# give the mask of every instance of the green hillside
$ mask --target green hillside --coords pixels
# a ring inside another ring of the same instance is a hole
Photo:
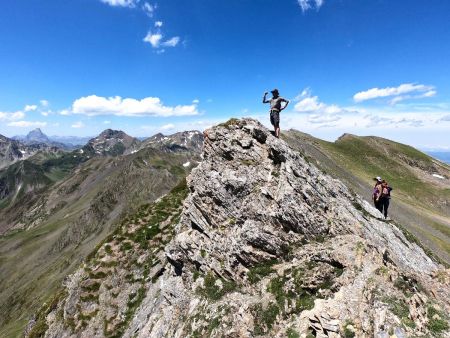
[[[387,180],[394,189],[392,193],[393,197],[390,212],[391,217],[402,224],[420,239],[422,243],[438,256],[450,264],[450,167],[409,146],[377,137],[362,137],[346,134],[341,137],[335,142],[324,141],[291,129],[282,136],[292,146],[303,153],[307,158],[314,162],[324,171],[342,180],[356,192],[371,202],[371,191],[374,183],[373,178],[379,176]],[[445,178],[437,178],[434,174]]]
[[[124,214],[132,213],[143,204],[150,203],[167,193],[187,175],[191,167],[183,167],[184,163],[199,160],[198,154],[187,151],[174,153],[148,148],[132,154],[119,157],[99,157],[93,158],[79,165],[62,180],[52,184],[21,212],[16,215],[16,219],[29,226],[27,230],[16,231],[0,237],[0,333],[0,337],[13,337],[20,336],[30,316],[60,286],[63,279],[75,269],[94,247],[113,231]]]

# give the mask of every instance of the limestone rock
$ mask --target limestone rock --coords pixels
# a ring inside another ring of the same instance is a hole
[[[390,331],[399,337],[428,333],[426,309],[434,303],[449,312],[450,289],[435,276],[444,268],[429,258],[417,244],[410,242],[394,223],[380,220],[376,210],[361,198],[347,189],[345,185],[320,171],[254,119],[230,120],[205,132],[203,160],[187,179],[189,193],[184,203],[180,219],[175,228],[175,236],[165,247],[165,257],[160,259],[155,272],[141,284],[144,291],[123,332],[123,337],[283,337],[296,333],[303,337],[312,334],[317,337],[342,337],[348,330],[357,337],[388,337]],[[70,330],[58,316],[48,317],[47,337],[88,337],[103,332],[97,326],[112,324],[104,321],[104,314],[115,316],[100,307],[99,312],[83,326]],[[69,295],[58,307],[64,306],[65,318],[77,310],[71,301],[82,282],[82,272],[73,276],[67,287]],[[112,277],[109,283],[118,289],[116,305],[118,312],[122,309],[121,297],[133,299],[131,286],[118,277],[114,285]],[[127,250],[115,270],[126,271],[126,263],[133,257],[142,261],[145,254],[136,248],[134,254]],[[102,285],[99,289],[99,298],[111,291]],[[419,324],[407,326],[417,320]]]

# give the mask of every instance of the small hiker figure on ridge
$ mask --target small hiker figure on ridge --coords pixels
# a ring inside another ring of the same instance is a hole
[[[383,214],[385,219],[389,218],[388,217],[388,210],[391,196],[390,193],[392,189],[385,180],[382,180],[380,176],[375,178],[376,182],[373,191],[373,199],[375,207]]]
[[[275,135],[278,139],[279,138],[280,130],[280,112],[285,109],[288,105],[289,104],[289,100],[287,100],[279,96],[279,92],[278,89],[271,90],[272,96],[273,97],[269,100],[266,99],[268,92],[265,92],[263,98],[263,103],[270,103],[270,119],[271,123],[274,127]],[[283,101],[285,103],[283,107],[282,106]]]
[[[380,205],[380,211],[384,214],[384,218],[387,219],[388,217],[388,210],[391,196],[390,193],[392,189],[385,180],[383,180],[381,186],[381,194],[379,199]]]

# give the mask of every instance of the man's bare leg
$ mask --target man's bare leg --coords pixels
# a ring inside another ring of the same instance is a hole
[[[280,128],[278,127],[276,128],[275,129],[275,135],[278,139],[279,138],[280,130]]]

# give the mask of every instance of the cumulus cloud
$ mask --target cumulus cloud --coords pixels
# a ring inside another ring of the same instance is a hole
[[[38,108],[37,105],[27,105],[24,107],[24,111],[26,112],[30,111],[34,111]]]
[[[8,126],[15,127],[22,127],[31,128],[29,127],[40,128],[45,127],[47,124],[47,122],[31,121],[27,121],[24,120],[20,121],[14,121],[7,124]]]
[[[314,113],[335,114],[345,112],[345,110],[334,104],[330,105],[320,102],[318,96],[313,96],[309,88],[305,88],[302,92],[296,99],[298,102],[295,104],[294,109],[296,112],[309,113]]]
[[[83,122],[81,121],[79,121],[71,125],[72,128],[83,128],[85,126]]]
[[[111,6],[118,7],[125,7],[134,8],[139,1],[140,0],[102,0],[100,1]]]
[[[158,116],[162,117],[177,116],[187,116],[198,115],[197,104],[193,103],[189,105],[165,106],[159,97],[148,97],[140,100],[131,98],[121,98],[120,96],[110,97],[100,97],[92,94],[91,96],[83,97],[74,101],[72,105],[72,113],[90,116],[105,115],[130,116]]]
[[[25,116],[24,112],[20,111],[16,111],[18,112],[11,112],[13,113],[7,112],[0,112],[0,121],[13,121],[23,119]]]
[[[406,99],[417,98],[431,97],[436,95],[436,91],[434,87],[421,84],[406,83],[401,85],[397,87],[375,88],[368,89],[368,90],[359,92],[354,95],[353,98],[355,102],[361,102],[374,99],[381,98],[391,98],[389,103],[394,105],[395,104]]]
[[[152,33],[150,30],[144,38],[143,41],[146,42],[150,43],[153,48],[158,48],[160,45],[161,41],[163,37],[161,33]]]
[[[296,103],[291,113],[285,113],[286,125],[292,126],[291,121],[297,121],[298,124],[313,130],[338,128],[346,132],[350,131],[354,128],[379,130],[380,128],[393,130],[398,129],[405,130],[409,130],[421,127],[430,129],[435,128],[440,128],[450,121],[450,115],[448,115],[448,107],[423,105],[389,107],[385,105],[378,108],[365,107],[356,105],[343,107],[335,104],[330,104],[322,102],[317,95],[312,95],[310,88],[306,88],[295,99]],[[423,88],[424,91],[421,96],[427,97],[433,94]]]
[[[162,21],[156,21],[154,25],[156,25],[154,26],[158,28],[162,27],[163,23]]]
[[[324,0],[298,0],[298,4],[299,4],[303,12],[305,12],[311,9],[315,9],[319,10],[322,6],[324,2]]]
[[[40,100],[40,105],[43,107],[48,107],[49,105],[49,101],[44,99],[42,100]]]

